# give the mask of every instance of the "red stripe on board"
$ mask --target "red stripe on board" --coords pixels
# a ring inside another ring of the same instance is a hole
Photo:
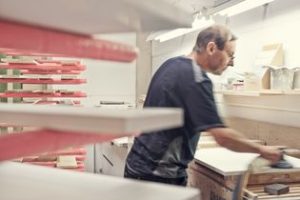
[[[137,52],[135,48],[128,45],[103,40],[93,39],[92,37],[85,35],[75,34],[58,31],[22,24],[5,21],[0,20],[0,45],[2,53],[14,53],[17,55],[19,51],[23,55],[34,55],[43,56],[47,55],[69,57],[89,58],[96,59],[129,62],[133,61],[137,56]]]
[[[98,134],[84,133],[78,133],[52,130],[48,129],[43,129],[41,130],[31,131],[19,133],[14,133],[0,136],[0,161],[9,160],[25,156],[35,155],[39,153],[50,152],[73,146],[79,146],[93,143],[97,143],[111,140],[123,136],[119,135]]]
[[[46,93],[42,91],[38,92],[32,91],[33,92],[21,91],[17,92],[11,91],[7,91],[3,93],[0,93],[0,98],[82,98],[87,96],[86,93],[78,91],[72,92],[63,93],[63,92],[55,92]]]
[[[49,79],[43,78],[0,78],[0,83],[15,83],[32,84],[81,84],[86,83],[86,79],[59,79],[47,78]]]

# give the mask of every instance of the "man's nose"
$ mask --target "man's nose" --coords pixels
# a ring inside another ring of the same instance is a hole
[[[227,65],[228,66],[232,66],[233,67],[234,66],[234,62],[233,59],[230,59],[230,60]]]

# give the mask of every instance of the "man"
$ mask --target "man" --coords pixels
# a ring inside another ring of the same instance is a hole
[[[243,136],[234,130],[226,127],[220,118],[218,114],[213,94],[212,83],[206,73],[208,72],[217,75],[221,75],[224,70],[233,63],[236,37],[224,26],[216,25],[203,30],[199,33],[192,53],[186,57],[177,57],[167,60],[158,70],[152,79],[144,106],[147,107],[171,107],[182,108],[184,111],[184,126],[179,128],[157,131],[141,135],[136,137],[132,148],[127,158],[125,169],[124,177],[157,182],[179,185],[186,185],[187,177],[186,171],[187,165],[193,158],[200,135],[199,132],[205,131],[210,133],[219,145],[234,151],[259,153],[263,157],[273,162],[277,161],[280,157],[280,153],[277,149],[261,145],[248,142]]]

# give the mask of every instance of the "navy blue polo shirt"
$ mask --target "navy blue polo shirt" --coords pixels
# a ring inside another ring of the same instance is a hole
[[[200,136],[199,132],[204,131],[210,128],[221,127],[225,127],[218,114],[213,94],[213,88],[212,83],[205,71],[191,59],[184,57],[176,57],[168,60],[159,68],[152,79],[145,102],[144,107],[167,107],[182,108],[184,112],[184,123],[183,127],[173,129],[156,131],[149,134],[144,133],[135,138],[133,146],[127,158],[126,166],[130,173],[139,176],[157,176],[165,178],[181,178],[187,176],[185,170],[189,162],[193,159],[198,141]]]

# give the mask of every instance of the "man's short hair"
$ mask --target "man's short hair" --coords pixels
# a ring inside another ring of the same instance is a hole
[[[219,50],[223,50],[226,42],[229,41],[233,41],[237,40],[237,38],[227,27],[220,25],[213,25],[203,30],[198,34],[196,43],[193,49],[193,51],[200,52],[207,48],[206,47],[209,42],[214,42],[218,48]]]

